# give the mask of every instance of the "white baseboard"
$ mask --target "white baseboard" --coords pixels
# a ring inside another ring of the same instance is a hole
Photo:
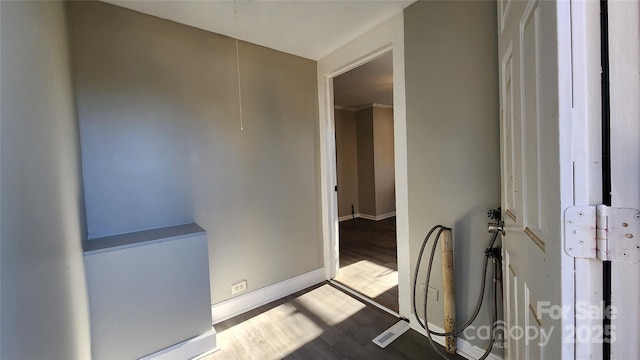
[[[358,214],[358,217],[369,220],[374,220],[374,221],[376,220],[376,216],[367,214]]]
[[[483,355],[485,350],[459,337],[456,340],[457,353],[467,359],[473,360],[478,359]],[[418,323],[416,318],[413,314],[410,318],[410,327],[424,336],[427,336],[426,330],[421,327]],[[440,336],[432,335],[433,341],[445,347],[444,337]],[[444,332],[444,329],[429,322],[429,328],[434,331],[439,332]],[[495,354],[492,353],[486,358],[490,360],[503,360],[503,358]]]
[[[213,329],[206,333],[170,347],[144,357],[140,360],[160,360],[183,359],[196,359],[201,358],[218,350],[215,329]]]
[[[320,283],[326,280],[325,271],[324,267],[301,275],[263,288],[262,288],[240,296],[212,305],[212,319],[214,325],[220,322],[241,314],[309,287]]]
[[[393,217],[397,216],[396,215],[396,211],[395,211],[375,216],[375,220],[377,221],[382,220]]]
[[[386,219],[392,217],[396,216],[396,212],[394,211],[395,212],[390,212],[388,213],[375,216],[374,215],[362,214],[358,213],[354,215],[349,215],[343,216],[338,218],[339,223],[340,222],[353,219],[354,218],[361,218],[369,220],[377,221]]]
[[[344,221],[349,220],[360,217],[360,214],[357,214],[353,215],[349,215],[343,216],[338,218],[339,223],[340,222]]]

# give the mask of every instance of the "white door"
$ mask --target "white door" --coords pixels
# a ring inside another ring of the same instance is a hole
[[[573,189],[571,151],[571,79],[571,45],[566,36],[570,31],[570,14],[568,2],[498,0],[498,25],[500,80],[502,194],[503,219],[505,223],[505,234],[503,240],[504,306],[506,359],[550,359],[573,358],[573,346],[563,343],[565,324],[573,322],[573,314],[560,314],[562,305],[573,304],[573,280],[574,260],[562,250],[562,211],[573,204]]]

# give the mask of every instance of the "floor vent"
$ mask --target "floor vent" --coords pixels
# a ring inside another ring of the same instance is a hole
[[[376,344],[382,348],[384,348],[387,346],[400,336],[407,331],[410,327],[409,323],[403,320],[402,320],[397,323],[388,329],[372,340]]]

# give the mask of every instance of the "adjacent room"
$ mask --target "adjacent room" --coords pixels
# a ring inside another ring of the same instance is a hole
[[[335,281],[393,312],[398,313],[398,291],[396,225],[393,102],[393,53],[389,51],[370,61],[333,78],[337,189],[338,204],[340,269]]]

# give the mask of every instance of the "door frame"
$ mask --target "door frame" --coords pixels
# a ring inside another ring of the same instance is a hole
[[[404,29],[403,14],[400,13],[372,30],[350,42],[318,61],[319,134],[320,138],[321,203],[323,247],[325,275],[327,280],[333,279],[339,271],[339,259],[337,195],[335,188],[337,181],[336,171],[333,78],[370,61],[389,51],[393,51],[393,84],[395,176],[398,283],[399,316],[407,317],[411,314],[410,281],[409,234],[408,214],[406,114],[404,64]]]
[[[571,94],[566,94],[572,102],[571,138],[573,197],[573,205],[595,205],[603,203],[602,180],[602,124],[601,83],[600,6],[598,2],[572,1],[561,8],[570,13],[570,27],[564,30],[571,34],[571,55],[562,59],[566,62],[571,62]],[[563,351],[563,355],[572,353],[574,359],[588,358],[603,358],[603,344],[576,336],[579,330],[599,328],[602,324],[600,319],[575,315],[576,306],[600,307],[603,299],[603,266],[601,261],[593,259],[573,258],[575,272],[573,277],[574,283],[573,305],[574,312],[563,328],[563,339],[572,336],[576,347],[567,346]],[[563,230],[563,244],[567,241]]]
[[[611,191],[611,206],[617,208],[631,208],[640,209],[640,190],[637,185],[640,180],[640,145],[636,137],[640,129],[638,119],[640,115],[640,106],[637,100],[640,95],[640,76],[638,72],[640,65],[640,47],[638,43],[640,23],[640,6],[637,2],[607,1],[608,21],[609,80],[610,102],[610,130],[609,135]],[[615,336],[611,340],[610,353],[604,355],[616,360],[640,357],[640,344],[637,340],[637,336],[640,331],[640,325],[637,320],[640,316],[640,311],[637,305],[640,300],[640,264],[611,261],[610,266],[611,304],[617,315],[612,316],[611,323]]]

